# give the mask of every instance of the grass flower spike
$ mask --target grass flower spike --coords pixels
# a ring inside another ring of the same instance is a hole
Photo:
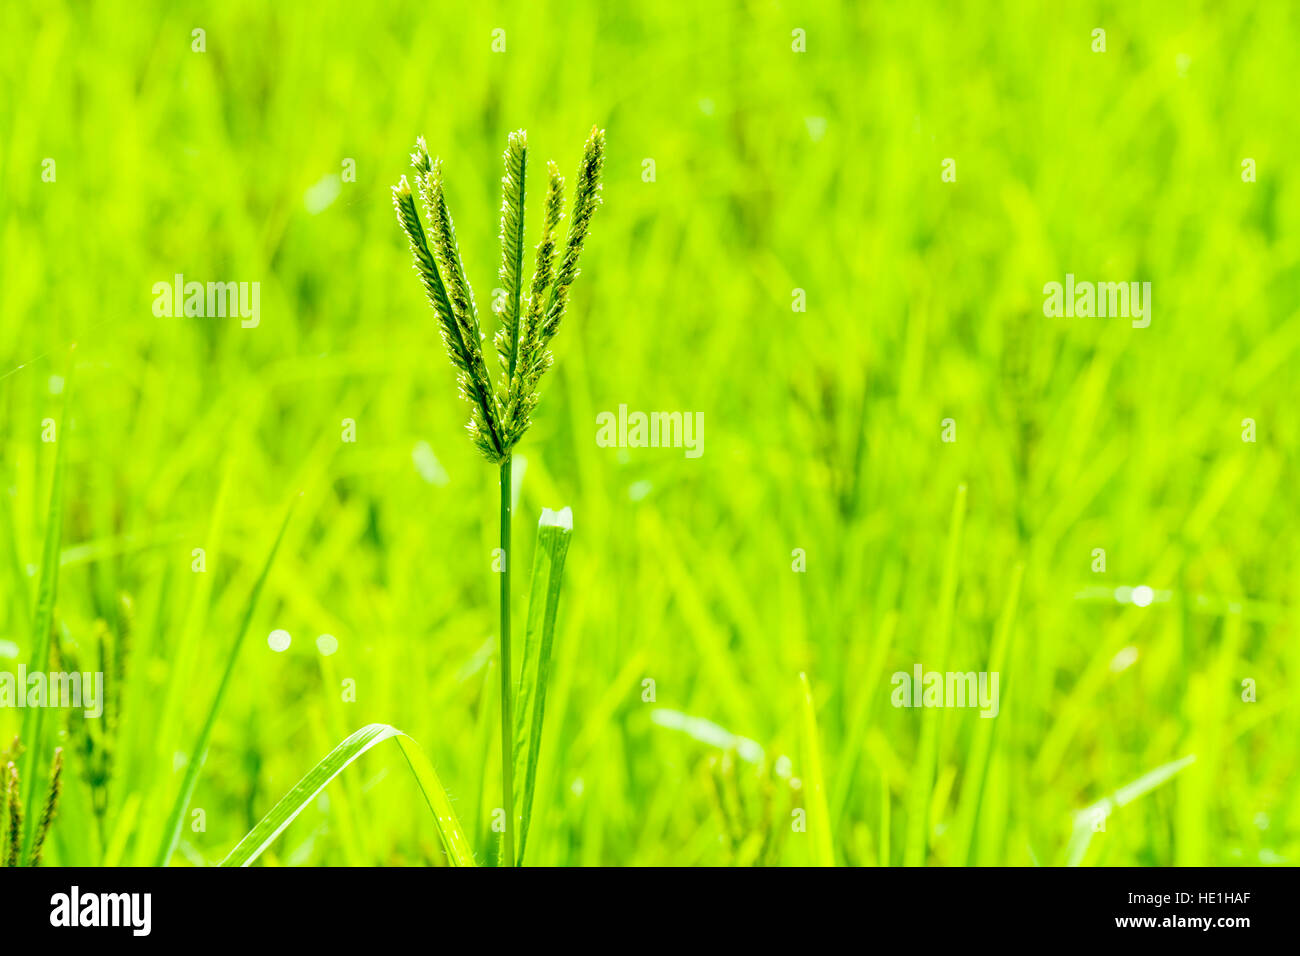
[[[397,186],[393,187],[393,197],[399,220],[409,240],[416,271],[439,321],[440,332],[450,360],[458,372],[458,383],[461,395],[471,406],[471,417],[466,427],[472,440],[489,460],[495,462],[501,460],[502,448],[495,424],[495,403],[488,385],[478,338],[461,324],[453,307],[441,273],[430,249],[418,215],[410,187],[404,175]]]
[[[23,780],[18,768],[14,762],[23,750],[16,737],[14,743],[6,755],[7,760],[0,767],[0,831],[0,866],[7,867],[27,866],[35,867],[40,865],[45,844],[56,815],[62,788],[63,748],[55,748],[51,761],[49,781],[43,792],[45,798],[38,804],[42,809],[36,824],[30,849],[23,851],[24,824],[26,819],[22,794]],[[42,792],[28,785],[34,799]]]
[[[537,388],[540,377],[552,362],[551,354],[542,341],[542,331],[548,293],[554,278],[556,240],[560,222],[563,217],[563,180],[553,162],[548,165],[549,181],[543,228],[543,237],[537,248],[535,270],[529,293],[528,309],[522,324],[519,360],[514,369],[503,414],[506,431],[516,442],[531,424],[531,413],[540,398]]]
[[[502,181],[503,191],[500,232],[502,259],[499,275],[505,294],[504,306],[501,312],[501,327],[496,336],[495,342],[503,373],[503,393],[507,390],[517,362],[522,301],[522,282],[524,247],[524,220],[526,153],[526,133],[520,130],[509,134],[507,149],[504,156],[506,171]]]
[[[568,302],[569,289],[579,273],[578,263],[596,207],[600,204],[605,132],[594,127],[584,146],[565,249],[556,268],[559,229],[564,216],[564,180],[553,161],[547,164],[547,188],[541,238],[537,245],[532,282],[524,289],[524,264],[527,139],[523,129],[510,134],[505,152],[500,231],[502,253],[499,277],[506,295],[494,343],[502,369],[495,391],[483,357],[483,335],[446,200],[441,161],[431,157],[422,137],[411,155],[415,188],[403,176],[392,191],[399,224],[408,239],[415,269],[436,315],[449,359],[457,370],[460,393],[470,406],[469,436],[490,463],[501,464],[526,431],[539,398],[538,381],[552,361],[548,346],[556,334]],[[423,222],[415,206],[417,193],[424,216]]]
[[[604,163],[604,131],[593,129],[584,147],[583,158],[579,171],[573,212],[564,256],[552,290],[543,330],[542,345],[547,344],[555,335],[567,304],[569,288],[579,273],[578,263],[596,207],[602,202],[600,181]]]

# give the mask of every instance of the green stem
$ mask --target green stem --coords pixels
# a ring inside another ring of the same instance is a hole
[[[502,788],[505,812],[504,853],[499,865],[514,866],[514,814],[512,776],[512,754],[513,726],[511,692],[510,631],[510,577],[513,560],[511,553],[511,502],[512,496],[511,457],[507,456],[500,465],[500,544],[502,567],[500,586],[500,619],[501,725]]]

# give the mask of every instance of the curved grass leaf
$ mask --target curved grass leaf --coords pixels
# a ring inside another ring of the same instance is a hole
[[[516,808],[518,831],[517,865],[522,865],[533,801],[556,617],[565,561],[572,532],[572,513],[567,507],[558,512],[545,508],[539,521],[530,590],[530,598],[514,729],[513,757],[517,781]]]
[[[1082,864],[1097,828],[1104,829],[1105,820],[1117,809],[1131,803],[1162,785],[1196,760],[1196,754],[1189,754],[1181,758],[1161,765],[1076,813],[1071,836],[1066,852],[1066,866],[1076,867]]]
[[[260,595],[298,499],[296,495],[286,513],[278,533],[252,591],[238,632],[227,659],[226,666],[203,727],[192,750],[180,791],[169,815],[155,864],[158,868],[166,866],[178,841],[184,815],[206,758],[211,734],[224,699],[242,644],[247,632]]]
[[[457,866],[476,866],[473,854],[447,794],[430,762],[413,739],[390,725],[375,723],[361,728],[343,741],[298,782],[236,846],[220,865],[224,867],[242,867],[250,865],[335,777],[360,756],[384,740],[396,738],[435,818],[439,833],[451,864]]]

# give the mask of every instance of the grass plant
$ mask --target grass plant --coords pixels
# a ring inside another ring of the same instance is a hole
[[[558,270],[554,270],[556,235],[563,217],[563,181],[554,162],[549,162],[542,236],[536,248],[535,266],[526,301],[523,281],[527,158],[526,131],[511,132],[505,152],[500,223],[501,259],[499,274],[504,294],[500,328],[494,340],[501,368],[494,391],[480,346],[484,338],[446,200],[441,160],[432,160],[422,137],[411,156],[416,185],[430,229],[426,231],[417,211],[414,196],[405,176],[392,190],[398,221],[410,245],[413,265],[438,320],[447,354],[456,371],[461,396],[470,406],[469,437],[488,461],[499,466],[499,641],[501,773],[505,818],[500,862],[507,867],[516,864],[515,833],[518,826],[513,775],[514,765],[515,716],[512,704],[511,595],[512,452],[528,428],[540,397],[539,380],[554,361],[548,346],[559,329],[594,212],[600,201],[605,132],[594,127],[583,149],[568,236]],[[530,686],[529,697],[541,699]]]

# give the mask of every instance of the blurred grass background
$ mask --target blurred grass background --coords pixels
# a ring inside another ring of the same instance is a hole
[[[105,833],[97,832],[74,755],[49,863],[148,863],[251,587],[286,501],[304,492],[256,617],[203,772],[175,862],[215,863],[336,741],[370,720],[396,724],[423,743],[483,855],[494,797],[495,475],[464,438],[462,404],[389,203],[416,134],[444,158],[461,248],[484,315],[496,280],[500,158],[508,130],[527,127],[533,160],[554,157],[570,180],[592,123],[608,130],[605,192],[534,428],[527,437],[515,536],[528,547],[541,507],[571,505],[575,516],[528,859],[537,865],[754,863],[758,833],[777,863],[810,862],[815,834],[792,830],[792,810],[810,807],[799,672],[813,689],[829,819],[837,863],[1293,864],[1300,853],[1300,665],[1294,385],[1300,353],[1294,58],[1300,15],[1283,3],[841,3],[566,4],[92,3],[57,1],[0,8],[0,669],[26,662],[55,445],[40,440],[71,373],[66,529],[55,625],[68,647],[84,647],[124,590],[136,611]],[[398,752],[378,750],[349,771],[284,834],[265,863],[419,864],[442,859],[433,825]],[[890,707],[894,670],[988,670],[997,621],[1008,614],[999,717]],[[1152,282],[1153,321],[1044,318],[1041,288],[1070,271],[1082,280]],[[596,446],[595,414],[629,408],[704,412],[704,454]],[[152,285],[179,273],[194,281],[260,281],[261,320],[154,317]],[[1197,759],[1073,846],[1077,812],[1155,769],[1192,753]],[[672,712],[710,721],[763,747],[764,769],[678,730]],[[1153,587],[1149,608],[1114,599],[1115,587]],[[530,179],[529,243],[536,242],[541,179]],[[283,654],[266,644],[273,628],[293,635]],[[957,442],[940,442],[942,419],[956,420]],[[20,717],[0,710],[6,742]]]

